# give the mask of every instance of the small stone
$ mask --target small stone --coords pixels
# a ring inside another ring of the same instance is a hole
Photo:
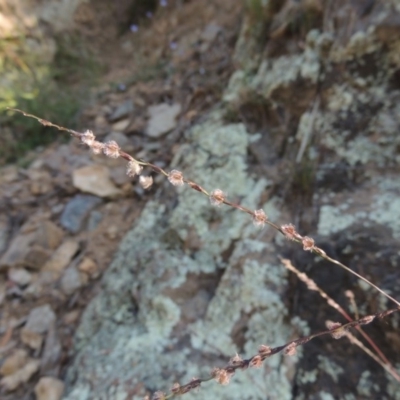
[[[74,310],[65,314],[63,318],[63,322],[68,325],[74,324],[74,323],[78,321],[80,313],[80,311],[78,310]]]
[[[64,383],[60,380],[56,378],[52,377],[41,377],[34,390],[36,396],[36,400],[61,400],[64,390]]]
[[[112,240],[117,238],[119,229],[118,228],[117,226],[113,225],[112,225],[107,228],[106,235]]]
[[[9,235],[10,231],[7,219],[6,220],[5,216],[0,219],[0,254],[1,254],[5,251],[7,247],[7,243],[9,239]]]
[[[122,120],[112,124],[112,130],[118,132],[124,132],[126,129],[130,124],[130,119],[124,119]]]
[[[43,335],[39,333],[30,331],[28,330],[22,330],[21,333],[21,341],[26,345],[32,349],[37,350],[38,350],[42,347],[43,339]]]
[[[126,117],[133,112],[134,108],[132,101],[132,100],[129,99],[120,104],[111,114],[108,118],[110,122],[114,122]]]
[[[121,194],[121,191],[115,186],[111,180],[108,168],[104,166],[100,165],[93,164],[76,170],[73,173],[73,185],[78,189],[84,192],[90,193],[100,197],[115,197]]]
[[[64,234],[61,229],[57,227],[54,223],[41,217],[38,221],[33,218],[23,225],[17,235],[10,243],[7,250],[0,259],[0,270],[9,267],[26,267],[34,269],[39,269],[43,266],[50,256],[52,250],[58,246],[61,241]]]
[[[40,360],[29,359],[23,367],[13,374],[5,377],[0,381],[0,385],[7,391],[12,391],[18,388],[22,384],[28,382],[31,377],[38,371],[40,364]]]
[[[61,225],[71,233],[78,233],[82,229],[84,222],[91,210],[102,202],[100,198],[95,196],[87,195],[83,195],[79,194],[69,201],[64,210],[61,216],[60,221]]]
[[[98,275],[98,267],[96,263],[91,259],[88,257],[84,257],[83,259],[78,266],[79,271],[86,274],[91,278],[96,278]]]
[[[48,171],[43,170],[33,169],[28,170],[28,175],[30,182],[30,190],[33,195],[41,195],[49,192],[52,188],[52,180],[51,176]]]
[[[56,321],[56,316],[54,312],[49,304],[45,304],[38,307],[33,308],[30,312],[28,318],[23,330],[27,330],[38,333],[45,333],[52,325]]]
[[[4,270],[8,267],[17,266],[26,266],[26,257],[36,237],[35,232],[23,233],[20,231],[17,235],[11,242],[7,250],[3,255],[0,260],[0,270]]]
[[[101,221],[103,217],[103,215],[101,212],[94,210],[95,211],[91,211],[89,217],[87,224],[87,230],[89,231],[93,231],[98,226]]]
[[[37,307],[31,310],[27,322],[24,327],[21,331],[21,339],[23,343],[36,350],[40,349],[43,341],[43,335],[55,324],[56,316],[49,304],[45,304],[45,305]]]
[[[28,354],[26,350],[22,349],[16,349],[11,355],[6,358],[3,364],[0,369],[0,374],[4,376],[8,376],[13,374],[15,373],[21,368],[25,365],[28,359]]]
[[[80,288],[82,287],[82,284],[80,275],[77,269],[73,266],[68,268],[67,268],[61,280],[61,288],[63,292],[67,295],[71,295],[75,292]]]
[[[16,181],[18,178],[18,168],[15,166],[6,166],[8,167],[1,168],[0,171],[0,185],[6,183],[10,183]]]
[[[165,134],[175,128],[176,124],[176,119],[181,111],[181,104],[174,104],[170,105],[166,103],[157,105],[151,106],[148,109],[149,119],[148,124],[146,130],[147,135],[154,138],[157,138]]]
[[[18,285],[23,287],[28,285],[31,281],[32,280],[32,276],[26,269],[22,268],[11,268],[8,272],[8,279],[17,284]]]
[[[60,246],[44,266],[42,271],[50,271],[55,273],[55,277],[60,276],[62,272],[68,265],[71,261],[73,257],[77,252],[79,248],[79,244],[75,241],[71,240],[68,240],[63,243]]]
[[[33,245],[33,246],[29,248],[22,264],[23,265],[32,269],[38,270],[42,268],[50,257],[51,252],[38,245]]]
[[[38,234],[38,239],[36,243],[44,248],[53,250],[57,248],[61,243],[64,236],[64,231],[51,221],[47,220],[42,223],[39,227],[37,232]]]
[[[40,375],[47,375],[58,376],[60,369],[60,361],[62,348],[54,323],[50,328],[47,334],[41,359]]]

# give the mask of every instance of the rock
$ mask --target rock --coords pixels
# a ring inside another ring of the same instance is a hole
[[[21,331],[21,339],[23,343],[24,343],[33,349],[37,350],[41,348],[43,341],[44,334],[54,326],[56,320],[56,316],[49,304],[45,304],[45,305],[37,307],[31,310],[27,322]]]
[[[42,268],[51,255],[51,251],[47,250],[42,247],[37,245],[32,245],[28,250],[23,261],[22,265],[23,265],[32,269],[38,270]]]
[[[21,341],[26,345],[32,349],[37,350],[41,349],[43,341],[43,335],[39,333],[30,331],[28,330],[22,330],[21,333]]]
[[[110,178],[109,170],[105,166],[94,164],[75,170],[73,173],[73,185],[78,189],[84,192],[90,193],[100,197],[115,197],[121,194],[121,192],[113,183]]]
[[[17,266],[26,266],[27,264],[26,260],[32,244],[36,238],[35,232],[28,233],[19,233],[11,242],[7,250],[3,255],[0,260],[0,270],[4,269],[8,267]]]
[[[97,264],[90,258],[85,256],[78,266],[78,270],[83,273],[87,275],[91,278],[95,278],[97,277],[99,273]]]
[[[128,183],[131,182],[131,178],[126,174],[126,168],[120,167],[122,166],[116,166],[118,167],[111,168],[110,171],[110,176],[112,180],[116,185],[120,187],[123,186]]]
[[[11,165],[0,169],[0,185],[4,184],[5,183],[10,183],[16,181],[18,178],[18,168],[15,166]]]
[[[58,376],[60,368],[60,361],[62,348],[54,323],[48,331],[43,349],[43,353],[41,357],[40,375],[47,375]]]
[[[9,227],[7,219],[3,216],[0,221],[0,254],[1,254],[6,250],[8,241],[9,239]]]
[[[42,377],[37,384],[34,389],[37,400],[60,400],[62,397],[64,389],[64,383],[60,380],[53,377]]]
[[[130,120],[128,119],[124,119],[122,120],[112,124],[112,130],[114,131],[121,132],[125,131],[125,130],[130,124]]]
[[[29,359],[23,367],[13,374],[5,377],[0,381],[0,385],[7,391],[12,391],[18,388],[22,384],[28,382],[32,375],[37,372],[39,368],[40,362],[39,360]]]
[[[1,280],[0,281],[0,306],[2,305],[4,300],[6,296],[6,292],[7,288],[6,283]]]
[[[6,358],[2,365],[0,369],[0,374],[4,376],[7,376],[12,375],[15,373],[25,365],[28,359],[28,354],[26,350],[22,349],[16,349],[12,354]]]
[[[60,245],[59,247],[48,261],[43,267],[43,271],[49,271],[54,273],[55,278],[59,277],[71,261],[73,257],[77,252],[79,248],[79,244],[75,241],[70,239]]]
[[[202,42],[200,46],[200,52],[205,52],[209,49],[213,42],[221,31],[222,31],[221,27],[215,24],[215,23],[211,23],[207,25],[202,33],[200,39],[201,37]]]
[[[64,314],[63,321],[64,324],[69,325],[76,323],[78,321],[80,314],[80,310],[74,310]]]
[[[63,292],[67,295],[71,295],[81,287],[82,287],[82,281],[79,272],[75,266],[70,266],[72,267],[67,268],[61,280],[61,288]]]
[[[125,101],[118,106],[117,107],[108,118],[110,122],[115,122],[125,117],[126,117],[133,112],[134,108],[134,107],[131,99]]]
[[[56,319],[56,316],[49,304],[46,304],[35,308],[31,310],[29,314],[28,319],[23,329],[23,330],[27,330],[38,333],[42,334],[46,332],[54,323]]]
[[[8,279],[17,284],[18,285],[23,287],[28,285],[31,282],[32,276],[26,269],[22,268],[11,268],[8,272]]]
[[[95,196],[88,195],[84,195],[78,194],[68,202],[61,216],[60,221],[61,225],[71,233],[75,233],[79,232],[82,228],[84,222],[91,210],[102,202],[100,198]]]
[[[29,184],[30,190],[33,195],[41,195],[49,192],[52,188],[52,180],[51,176],[48,171],[35,169],[28,170]]]
[[[148,124],[146,130],[146,134],[151,137],[157,138],[172,130],[176,125],[176,119],[181,111],[181,104],[174,104],[170,105],[166,103],[152,106],[148,108],[149,119]]]
[[[36,243],[46,249],[55,250],[60,244],[64,236],[64,232],[56,224],[51,221],[47,220],[40,224],[37,232],[38,236]]]
[[[90,231],[95,230],[98,225],[101,222],[103,215],[101,212],[95,210],[91,212],[90,213],[89,218],[87,224],[87,230]]]
[[[9,267],[26,267],[34,269],[39,269],[43,266],[50,256],[52,250],[58,246],[62,239],[63,233],[61,229],[57,227],[54,223],[48,220],[34,222],[29,221],[22,227],[17,235],[11,242],[7,250],[0,259],[0,270]]]

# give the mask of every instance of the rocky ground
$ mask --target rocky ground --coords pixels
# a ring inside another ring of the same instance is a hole
[[[399,298],[399,151],[399,7],[396,2],[337,2],[337,8],[314,1],[265,2],[264,7],[243,8],[239,1],[163,2],[140,21],[127,21],[104,1],[96,8],[84,2],[75,14],[76,26],[87,34],[108,70],[93,95],[93,102],[82,110],[81,127],[92,129],[101,141],[114,140],[127,152],[167,169],[177,168],[209,189],[219,187],[246,206],[265,209],[272,221],[279,223],[293,222],[304,232],[316,238],[322,248]],[[0,341],[2,399],[59,400],[63,392],[67,400],[112,399],[140,399],[156,390],[168,390],[175,381],[185,382],[223,364],[237,352],[248,357],[256,352],[259,344],[280,345],[296,337],[324,329],[326,319],[340,320],[340,316],[284,269],[277,256],[287,256],[355,316],[383,310],[391,305],[347,274],[285,242],[269,229],[256,231],[245,215],[221,208],[214,209],[198,193],[173,189],[162,176],[152,175],[155,183],[148,190],[127,176],[125,162],[92,154],[75,140],[59,142],[28,154],[25,164],[3,167],[0,176],[0,302],[1,306]],[[294,357],[272,357],[261,369],[238,373],[226,388],[211,382],[186,398],[251,399],[399,399],[399,383],[356,346],[326,338],[309,343]],[[369,327],[368,333],[398,370],[400,345],[398,333],[398,315]]]
[[[9,165],[1,169],[0,188],[1,208],[0,233],[0,302],[1,306],[0,343],[2,366],[2,399],[58,399],[63,391],[65,371],[73,354],[72,339],[83,310],[97,291],[102,274],[109,265],[121,239],[141,212],[145,203],[158,194],[163,180],[155,176],[154,187],[146,190],[126,175],[126,163],[92,155],[79,142],[60,139],[50,146],[32,151],[23,162],[28,166]],[[75,15],[75,22],[81,32],[87,30],[87,24],[94,21],[89,34],[96,37],[95,49],[108,67],[101,88],[95,91],[95,102],[83,109],[82,126],[92,129],[101,141],[115,140],[127,151],[165,168],[178,150],[181,133],[195,122],[218,98],[232,68],[230,59],[239,19],[238,8],[227,2],[204,7],[196,4],[181,6],[168,3],[146,22],[142,11],[140,21],[117,40],[111,40],[119,30],[118,10],[112,16],[108,14],[107,1],[95,10],[84,3]],[[132,63],[132,51],[138,48],[143,58]],[[181,44],[176,48],[177,39]]]

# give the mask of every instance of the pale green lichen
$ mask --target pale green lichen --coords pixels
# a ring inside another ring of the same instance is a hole
[[[324,371],[332,378],[335,383],[338,383],[339,377],[339,375],[343,374],[345,372],[343,368],[337,364],[327,357],[322,355],[318,355],[319,364],[318,365],[320,370]]]
[[[371,399],[373,395],[372,391],[376,391],[375,395],[378,395],[380,389],[378,384],[377,386],[377,384],[373,382],[373,377],[371,372],[367,370],[366,370],[362,372],[362,373],[357,386],[357,391],[360,396],[365,396]]]

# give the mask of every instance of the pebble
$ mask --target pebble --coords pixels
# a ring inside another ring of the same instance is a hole
[[[10,280],[18,285],[23,287],[28,285],[31,282],[32,278],[32,274],[27,271],[26,269],[22,268],[11,268],[8,272],[8,279]]]
[[[148,107],[149,121],[146,130],[147,135],[154,138],[157,138],[165,134],[175,128],[176,124],[176,117],[180,114],[181,110],[181,104],[174,104],[170,105],[166,103],[161,104]]]
[[[28,354],[26,350],[22,349],[16,349],[18,350],[14,350],[12,354],[6,358],[2,365],[0,369],[0,374],[4,376],[8,376],[13,374],[15,373],[21,368],[25,365],[28,359]]]
[[[78,233],[82,229],[84,222],[91,211],[103,201],[97,196],[78,194],[67,203],[61,216],[60,221],[61,225],[71,233]]]
[[[108,118],[110,122],[114,122],[126,117],[133,112],[134,108],[132,101],[132,100],[129,99],[120,104],[111,114]]]
[[[99,274],[98,266],[97,265],[92,259],[88,257],[84,257],[78,266],[78,270],[83,273],[87,274],[90,278],[96,278]]]
[[[67,295],[71,295],[76,291],[82,286],[81,278],[79,272],[75,266],[70,266],[72,267],[67,268],[61,279],[61,288],[63,292]]]
[[[39,381],[36,385],[34,391],[36,396],[36,400],[61,400],[64,390],[64,383],[60,380],[56,378],[52,377],[41,377]]]
[[[49,271],[54,273],[54,277],[58,278],[67,266],[68,266],[72,259],[79,249],[79,245],[75,240],[69,239],[62,243],[59,247],[48,261],[43,267],[43,271]]]
[[[12,391],[18,388],[22,384],[28,382],[31,377],[38,371],[40,365],[40,361],[33,359],[29,359],[22,368],[21,368],[13,374],[5,377],[1,379],[0,384],[6,391]]]
[[[113,183],[110,178],[110,174],[108,168],[102,165],[93,164],[88,166],[77,169],[73,173],[72,179],[74,187],[84,192],[92,194],[101,197],[115,197],[121,194],[121,192]]]

